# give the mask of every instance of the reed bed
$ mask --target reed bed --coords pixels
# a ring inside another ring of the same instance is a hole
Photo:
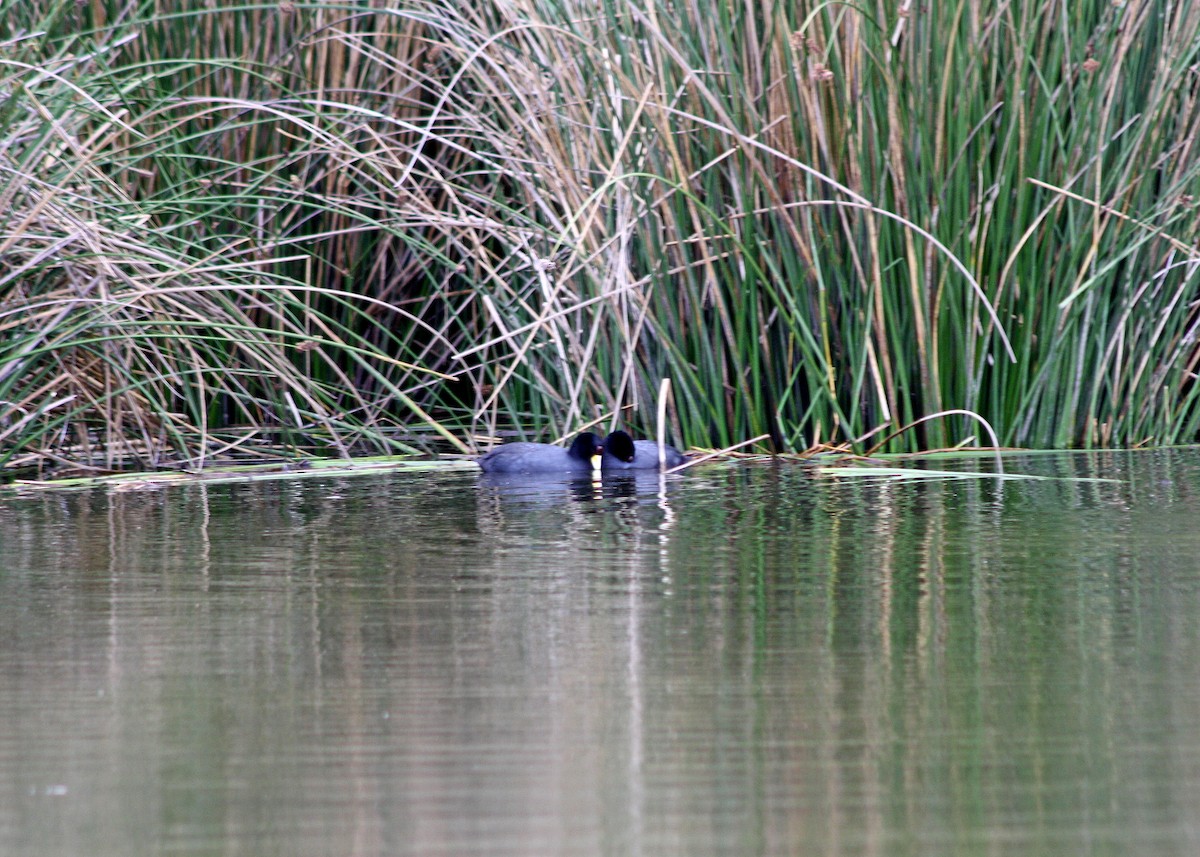
[[[1197,294],[1200,228],[1200,8],[1163,2],[934,2],[915,4],[573,2],[569,0],[243,5],[179,12],[131,2],[1,2],[0,13],[0,464],[201,467],[233,455],[468,450],[501,432],[552,440],[593,424],[653,433],[660,379],[672,379],[671,433],[678,443],[721,448],[764,434],[777,452],[828,446],[903,451],[963,444],[991,425],[1003,445],[1050,447],[1192,443],[1197,436]]]

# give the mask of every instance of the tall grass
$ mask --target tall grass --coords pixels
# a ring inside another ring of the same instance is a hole
[[[1006,444],[1060,446],[1190,442],[1198,430],[1196,371],[1200,10],[1171,2],[935,2],[910,6],[788,3],[402,2],[389,9],[297,3],[163,14],[143,3],[0,3],[0,458],[22,460],[183,462],[196,466],[227,451],[276,446],[354,451],[424,447],[430,438],[465,449],[505,428],[550,440],[592,423],[650,430],[659,378],[673,379],[676,440],[714,447],[767,433],[779,450],[842,442],[864,447],[934,412],[964,409],[988,420]],[[973,417],[950,416],[895,435],[889,448],[943,447],[977,434]]]

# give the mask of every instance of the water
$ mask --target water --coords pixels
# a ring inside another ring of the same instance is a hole
[[[718,465],[659,486],[655,478],[606,484],[505,484],[464,472],[0,498],[0,853],[6,855],[267,854],[757,855],[1198,854],[1200,838],[1200,452],[1160,451],[1009,459],[1010,471],[1117,481],[887,483],[817,476],[806,466]]]

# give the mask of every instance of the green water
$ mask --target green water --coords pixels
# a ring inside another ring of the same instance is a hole
[[[1200,459],[1198,451],[1010,458],[1009,470],[1061,477],[1105,477],[1116,482],[874,482],[816,476],[809,467],[754,465],[700,469],[661,488],[655,479],[603,485],[488,483],[470,472],[0,498],[0,853],[6,855],[759,855],[1193,855],[1200,852]]]

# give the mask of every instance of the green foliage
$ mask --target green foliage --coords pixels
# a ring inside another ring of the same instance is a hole
[[[766,433],[780,450],[892,437],[889,449],[946,446],[978,433],[976,420],[960,413],[896,431],[937,411],[966,410],[985,419],[1008,445],[1057,446],[1193,442],[1198,426],[1196,371],[1200,10],[1167,2],[840,4],[814,2],[597,4],[404,2],[394,9],[295,3],[162,13],[145,4],[0,0],[0,459],[94,460],[92,445],[112,456],[202,464],[208,456],[251,445],[318,445],[346,453],[402,447],[436,435],[470,445],[476,433],[511,428],[555,438],[594,422],[652,431],[659,378],[674,382],[673,434],[684,443],[718,447]]]

